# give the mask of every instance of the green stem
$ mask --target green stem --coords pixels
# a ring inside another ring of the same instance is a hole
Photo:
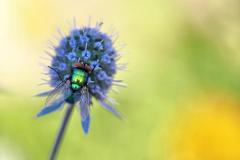
[[[54,144],[52,150],[50,154],[49,160],[55,160],[61,144],[64,134],[67,125],[72,112],[74,107],[73,107],[74,105],[69,103],[69,105],[64,116],[61,126],[59,130]]]

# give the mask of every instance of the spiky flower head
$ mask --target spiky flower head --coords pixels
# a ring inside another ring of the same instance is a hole
[[[108,96],[109,90],[113,84],[121,83],[121,81],[114,80],[114,76],[117,70],[117,66],[116,61],[119,55],[113,45],[113,41],[109,35],[100,31],[102,23],[98,23],[95,27],[89,27],[75,28],[70,31],[69,35],[62,37],[58,45],[53,48],[55,53],[52,57],[51,64],[48,69],[50,78],[49,82],[50,86],[54,88],[53,90],[38,94],[40,96],[46,96],[50,97],[47,104],[37,115],[41,116],[56,110],[66,103],[72,103],[74,104],[79,103],[79,108],[81,112],[82,120],[82,126],[85,133],[88,132],[90,117],[89,119],[89,107],[92,103],[92,98],[95,98],[103,107],[119,117],[120,117],[119,112],[108,103],[113,101]],[[86,83],[80,85],[80,89],[75,89],[73,82],[73,69],[75,65],[87,67],[90,71],[86,73]]]
[[[116,73],[116,62],[115,60],[117,56],[116,50],[113,47],[112,41],[108,35],[104,33],[100,32],[98,28],[92,28],[84,27],[86,28],[76,29],[72,30],[69,36],[65,37],[60,41],[59,46],[57,46],[55,50],[57,55],[52,59],[51,67],[58,69],[61,77],[67,78],[71,73],[72,66],[76,63],[79,62],[87,64],[91,66],[91,68],[95,68],[88,80],[88,84],[89,90],[92,96],[99,100],[104,100],[108,91],[112,84],[114,74]],[[59,83],[58,75],[54,72],[50,72],[51,80],[51,86],[54,87]]]

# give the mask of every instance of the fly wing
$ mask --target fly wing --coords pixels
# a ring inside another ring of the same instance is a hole
[[[83,130],[85,134],[87,134],[89,130],[90,120],[90,97],[89,92],[87,88],[88,87],[83,87],[81,91],[80,97],[79,110],[80,108],[81,117],[81,121]]]
[[[50,91],[46,91],[35,94],[33,96],[41,97],[45,97],[49,95],[53,90],[48,90]]]
[[[47,98],[45,106],[37,115],[37,117],[42,116],[57,110],[63,106],[65,102],[66,99],[72,94],[71,90],[69,86],[69,83],[63,82],[56,87],[56,88],[50,92],[48,97]]]
[[[55,89],[50,92],[47,98],[45,104],[46,102],[46,105],[51,103],[58,99],[62,99],[66,100],[70,95],[71,97],[72,92],[70,88],[70,83],[67,81],[62,81]]]
[[[59,89],[63,86],[64,82],[63,80],[62,82],[61,82],[53,89],[46,91],[35,94],[32,96],[41,97],[47,97],[47,99],[48,99],[58,91],[59,91]]]

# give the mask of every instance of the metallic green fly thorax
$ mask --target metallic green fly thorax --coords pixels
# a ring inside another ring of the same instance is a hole
[[[87,74],[86,72],[82,70],[77,68],[73,68],[73,70],[71,78],[71,88],[74,90],[79,90],[85,83],[87,78]]]

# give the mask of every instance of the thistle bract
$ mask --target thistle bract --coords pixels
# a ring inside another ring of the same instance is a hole
[[[113,84],[117,84],[119,81],[114,80],[114,76],[116,72],[117,68],[116,60],[119,56],[113,45],[113,43],[110,36],[100,31],[100,24],[95,27],[89,27],[75,28],[66,36],[61,39],[58,45],[53,48],[55,53],[52,57],[51,65],[48,69],[50,78],[49,83],[53,89],[49,91],[39,94],[39,96],[48,96],[46,105],[38,114],[39,117],[58,109],[66,103],[74,104],[80,109],[83,129],[86,134],[88,132],[90,121],[90,106],[92,103],[92,98],[95,98],[103,107],[111,112],[120,118],[119,112],[109,104],[108,97],[108,92],[112,85]]]

